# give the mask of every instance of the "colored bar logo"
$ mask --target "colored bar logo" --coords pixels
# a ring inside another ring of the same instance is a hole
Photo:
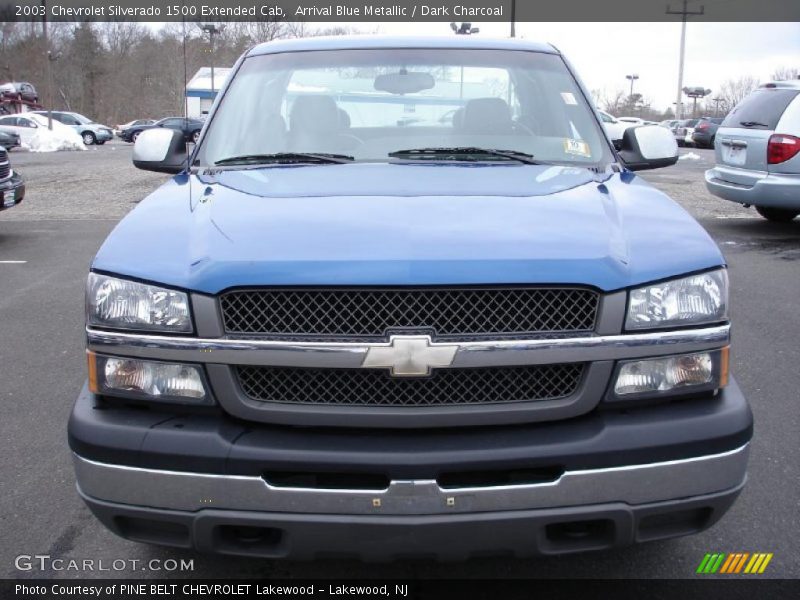
[[[773,557],[773,553],[706,553],[696,571],[697,574],[762,574]]]

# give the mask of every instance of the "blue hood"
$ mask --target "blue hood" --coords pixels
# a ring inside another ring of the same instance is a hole
[[[177,176],[153,193],[117,225],[96,256],[92,268],[210,294],[235,286],[282,285],[400,285],[558,283],[583,284],[609,291],[725,264],[717,246],[693,218],[665,195],[629,172],[600,174],[581,168],[514,164],[500,165],[355,163],[342,165],[272,167]]]

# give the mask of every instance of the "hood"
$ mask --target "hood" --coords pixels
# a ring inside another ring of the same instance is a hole
[[[156,191],[121,221],[100,249],[92,268],[186,289],[212,294],[237,286],[307,285],[581,284],[609,291],[725,264],[718,248],[702,228],[682,208],[630,172],[599,174],[584,168],[511,164],[501,165],[353,163],[344,165],[284,166],[177,176]]]

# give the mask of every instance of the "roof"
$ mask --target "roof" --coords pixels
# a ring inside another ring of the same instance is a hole
[[[758,88],[771,88],[794,89],[800,89],[800,79],[793,79],[791,80],[773,81],[758,85]]]
[[[428,37],[404,36],[378,36],[364,35],[321,37],[311,37],[267,42],[254,47],[249,51],[248,56],[299,51],[392,48],[470,49],[519,50],[552,53],[559,53],[551,44],[518,39],[482,37],[478,35],[452,35],[448,36]]]
[[[224,83],[232,70],[231,68],[219,67],[214,67],[214,89],[211,88],[211,67],[201,67],[190,80],[187,84],[186,89],[187,92],[196,91],[218,91]]]

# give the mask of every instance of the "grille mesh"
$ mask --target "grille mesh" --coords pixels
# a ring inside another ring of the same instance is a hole
[[[569,396],[578,389],[584,370],[584,363],[516,367],[449,369],[434,370],[430,377],[392,378],[387,371],[368,369],[316,369],[244,366],[236,367],[237,377],[246,396],[256,401],[298,404],[331,405],[396,406],[473,405],[513,402],[539,401]]]
[[[566,288],[467,288],[463,289],[411,289],[311,290],[307,289],[234,291],[222,295],[220,299],[225,329],[227,333],[381,338],[394,329],[411,329],[432,331],[437,337],[590,331],[594,329],[599,295],[589,290]]]
[[[0,179],[6,179],[10,174],[10,166],[7,153],[4,149],[0,149]]]

